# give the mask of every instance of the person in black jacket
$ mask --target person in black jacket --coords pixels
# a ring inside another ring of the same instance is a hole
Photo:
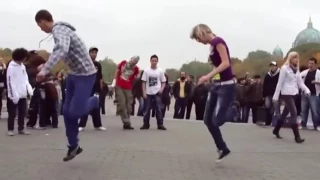
[[[274,61],[272,61],[269,66],[270,66],[270,70],[265,76],[263,86],[263,97],[265,100],[265,106],[267,109],[265,126],[270,126],[272,122],[272,118],[274,113],[278,115],[280,114],[280,103],[274,104],[272,100],[272,98],[273,96],[278,82],[280,69],[278,67],[276,62]]]
[[[138,109],[137,116],[139,116],[143,117],[145,107],[144,104],[144,100],[142,90],[142,82],[141,78],[143,74],[143,69],[140,74],[141,75],[137,77],[133,83],[132,91],[134,99],[137,99],[139,103]],[[134,101],[135,103],[135,100]]]
[[[192,98],[195,105],[195,108],[196,120],[202,120],[204,119],[204,115],[205,107],[207,99],[208,93],[208,88],[205,84],[201,84],[197,86],[196,86],[194,90],[193,96]]]
[[[180,78],[174,83],[173,88],[173,95],[175,99],[174,111],[174,115],[173,118],[178,119],[184,119],[185,112],[187,104],[188,99],[191,92],[191,87],[190,83],[186,80],[186,74],[185,72],[181,72],[180,74]]]
[[[0,118],[1,118],[2,102],[3,94],[6,84],[6,66],[3,58],[1,56],[0,59]]]

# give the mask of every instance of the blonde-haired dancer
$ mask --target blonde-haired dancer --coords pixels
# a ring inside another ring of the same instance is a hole
[[[289,52],[288,56],[286,61],[280,70],[279,78],[275,92],[272,100],[278,103],[279,95],[283,102],[285,103],[285,107],[272,133],[279,139],[283,138],[278,134],[283,124],[285,119],[290,111],[290,121],[292,130],[294,134],[295,140],[298,144],[304,142],[304,139],[301,138],[299,133],[297,119],[297,112],[295,104],[295,97],[299,92],[300,87],[305,94],[310,95],[310,90],[306,87],[301,78],[299,70],[299,54],[296,52]],[[281,91],[281,97],[280,95]]]
[[[215,35],[207,25],[203,24],[198,24],[192,29],[190,37],[192,39],[194,39],[200,43],[207,45],[208,43],[210,46],[210,60],[215,68],[211,72],[204,76],[200,78],[198,83],[201,84],[211,79],[214,75],[219,75],[220,79],[214,81],[210,89],[206,105],[204,117],[204,121],[209,131],[213,138],[218,149],[219,156],[217,162],[221,161],[225,157],[231,153],[224,141],[219,127],[223,125],[227,120],[231,118],[228,114],[231,104],[235,101],[236,89],[236,84],[233,79],[233,75],[232,71],[229,51],[228,47],[226,43],[222,38]]]

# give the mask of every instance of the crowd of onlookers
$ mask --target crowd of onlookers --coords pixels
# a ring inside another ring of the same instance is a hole
[[[22,125],[22,116],[28,117],[28,121],[25,125],[29,128],[44,129],[50,126],[53,128],[58,128],[58,116],[63,112],[62,108],[65,94],[65,79],[63,71],[48,75],[45,81],[40,83],[36,82],[35,77],[38,71],[38,67],[46,61],[34,51],[26,51],[25,58],[24,62],[26,74],[32,91],[28,95],[25,101],[21,101],[15,102],[7,101],[8,113],[14,115],[9,117],[8,124],[9,135],[14,135],[13,131],[14,127],[14,118],[18,112],[18,129],[20,134],[30,134],[21,127]],[[237,82],[237,98],[230,108],[230,112],[235,116],[229,122],[248,123],[251,110],[251,118],[253,123],[262,124],[269,127],[280,113],[281,103],[274,103],[272,99],[278,82],[280,70],[276,62],[271,62],[269,71],[263,78],[259,75],[254,75],[250,77],[248,73],[243,77],[238,78],[234,77]],[[211,82],[207,82],[204,84],[197,85],[195,77],[181,71],[179,79],[170,83],[167,75],[165,73],[165,86],[161,96],[161,112],[164,117],[170,108],[172,98],[176,99],[173,106],[174,112],[173,118],[178,119],[190,119],[193,107],[194,106],[196,120],[203,120],[206,102]],[[301,67],[300,69],[302,78],[304,83],[311,91],[311,96],[306,96],[300,93],[296,95],[296,106],[298,114],[302,119],[300,128],[306,128],[308,120],[309,111],[311,111],[311,118],[315,129],[320,131],[320,112],[319,85],[313,82],[320,78],[320,70],[316,68],[317,60],[312,57],[309,61],[309,67]],[[146,112],[146,99],[143,94],[142,78],[144,71],[141,71],[134,80],[132,86],[132,93],[133,99],[131,115],[144,116]],[[101,122],[100,113],[105,114],[105,101],[106,97],[113,100],[114,90],[106,83],[102,81],[102,74],[101,79],[97,80],[97,90],[92,93],[99,92],[100,108],[97,112],[91,115],[96,129],[105,130]],[[15,88],[8,86],[7,78],[8,74],[7,69],[10,64],[5,64],[3,58],[0,57],[0,93],[2,97],[10,95],[10,91],[15,91]],[[81,132],[86,126],[87,117],[83,117],[80,121],[79,126]],[[95,59],[98,48],[90,48],[90,56]],[[156,117],[156,111],[154,107],[151,107],[151,116]],[[18,69],[14,69],[16,70],[8,76],[14,76]],[[21,56],[21,49],[14,51]],[[213,77],[212,81],[218,80],[219,77]],[[139,104],[137,109],[135,109],[137,101]],[[14,62],[10,65],[16,68]],[[117,104],[117,95],[114,100]],[[3,93],[6,88],[8,93]],[[0,106],[2,106],[2,101],[0,101]],[[17,81],[18,84],[22,82]]]

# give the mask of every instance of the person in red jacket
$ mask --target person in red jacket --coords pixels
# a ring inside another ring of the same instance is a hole
[[[140,59],[139,56],[134,56],[128,61],[124,60],[117,65],[117,69],[114,75],[114,79],[112,83],[111,87],[115,87],[116,98],[117,104],[117,112],[120,116],[123,123],[123,129],[127,130],[131,130],[135,129],[131,126],[130,117],[130,116],[132,109],[131,105],[133,100],[132,90],[133,82],[138,74],[139,74],[139,69],[136,65]]]

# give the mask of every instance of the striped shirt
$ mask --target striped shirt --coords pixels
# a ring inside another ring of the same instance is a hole
[[[91,75],[96,73],[96,69],[89,55],[89,53],[84,43],[75,32],[76,29],[71,25],[65,22],[58,22],[53,25],[52,33],[55,44],[53,51],[48,60],[45,64],[40,73],[48,74],[57,63],[62,59],[69,68],[69,73],[76,75],[84,75],[82,76]]]

